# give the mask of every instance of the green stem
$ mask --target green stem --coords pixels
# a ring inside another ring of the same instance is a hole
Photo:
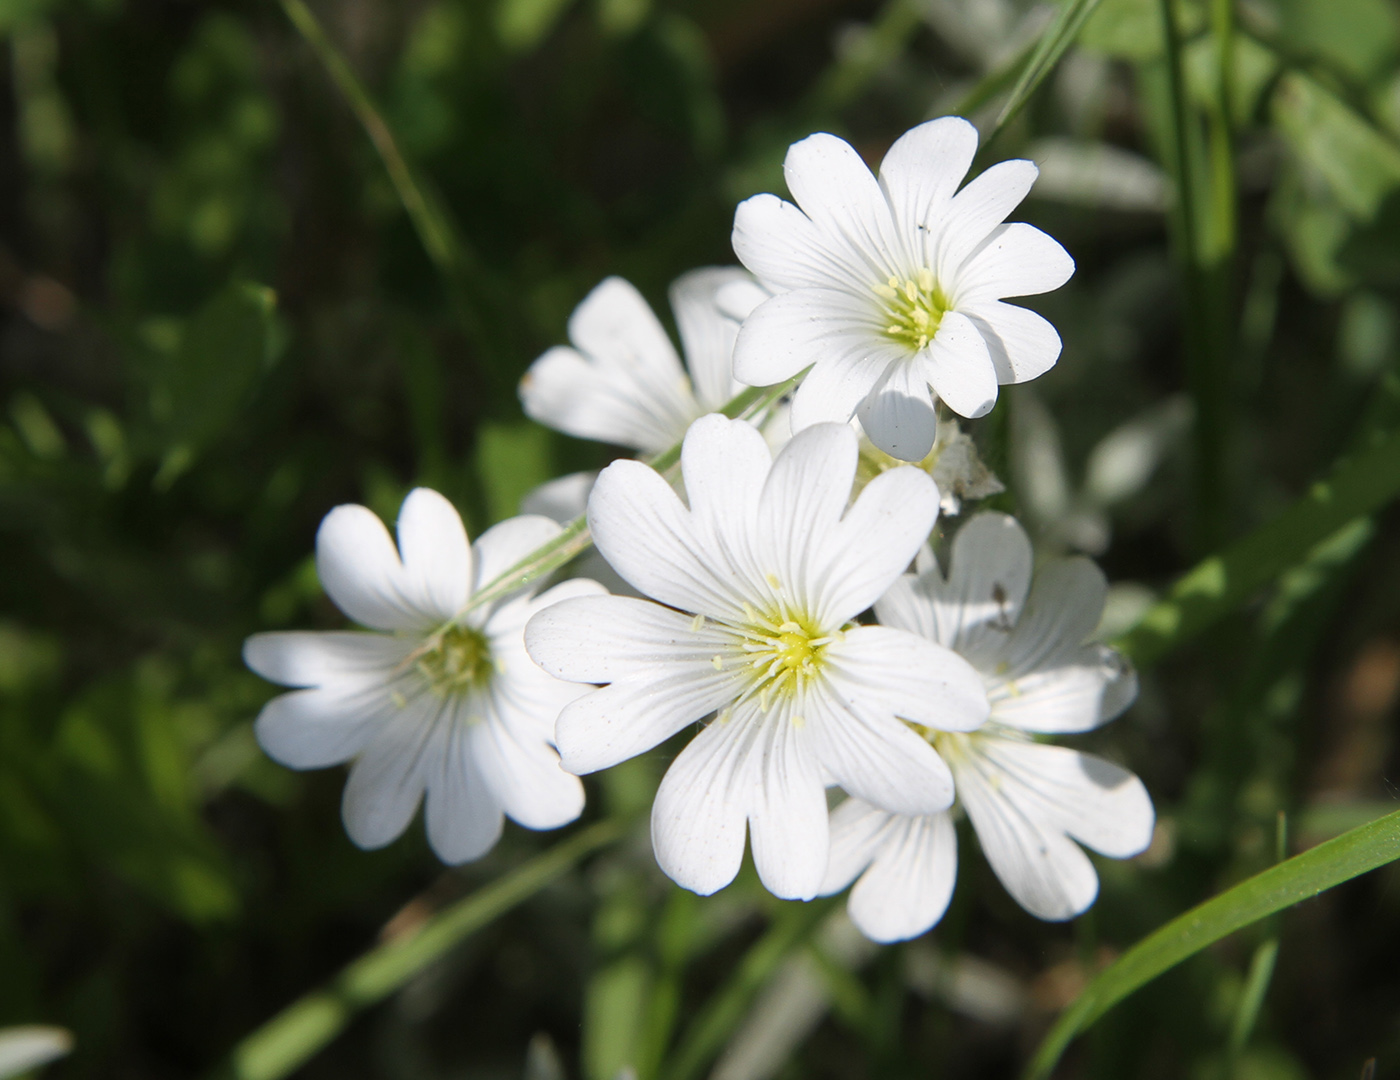
[[[1021,111],[1047,76],[1052,72],[1064,54],[1077,38],[1083,27],[1101,0],[1066,0],[1052,22],[1040,36],[1033,51],[1021,71],[1016,85],[998,117],[994,128],[983,144],[990,144]]]
[[[294,1002],[239,1043],[218,1076],[240,1080],[277,1080],[291,1073],[333,1040],[357,1013],[383,999],[466,938],[527,899],[574,867],[587,855],[620,839],[627,824],[618,818],[594,824],[435,915],[410,936],[381,944],[350,964],[326,988],[311,993]]]
[[[1229,1051],[1232,1061],[1236,1061],[1247,1045],[1256,1023],[1273,976],[1278,954],[1280,937],[1280,916],[1276,914],[1266,921],[1266,935],[1253,954],[1230,1034]],[[1286,812],[1279,811],[1276,824],[1275,863],[1282,863],[1287,858],[1288,836]]]
[[[1058,1018],[1027,1067],[1025,1080],[1047,1080],[1071,1040],[1124,998],[1184,960],[1231,933],[1400,857],[1400,810],[1274,866],[1177,917],[1134,946],[1098,975]]]
[[[752,1001],[785,959],[814,933],[838,898],[825,898],[798,905],[784,905],[768,930],[748,951],[726,985],[713,995],[689,1027],[671,1060],[659,1071],[664,1080],[694,1080],[721,1050],[733,1031],[743,1019]]]

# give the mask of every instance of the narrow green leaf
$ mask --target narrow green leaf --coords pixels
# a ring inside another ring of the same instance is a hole
[[[1021,110],[1078,36],[1084,25],[1101,0],[1066,0],[1055,18],[1042,34],[1006,104],[998,117],[993,133],[986,141],[994,139]]]
[[[1274,866],[1177,917],[1141,941],[1100,974],[1060,1016],[1037,1050],[1025,1073],[1027,1080],[1046,1080],[1071,1040],[1118,1002],[1179,963],[1227,935],[1400,857],[1400,810]]]
[[[1327,480],[1316,483],[1309,492],[1272,521],[1200,563],[1180,579],[1162,601],[1151,607],[1137,625],[1114,643],[1140,666],[1149,666],[1250,599],[1261,588],[1306,557],[1310,550],[1353,519],[1372,512],[1400,494],[1400,430],[1372,438],[1366,448],[1340,462]]]
[[[290,1074],[337,1036],[354,1015],[400,988],[412,977],[470,936],[556,880],[589,854],[620,839],[626,823],[613,818],[587,828],[434,916],[413,935],[377,946],[349,965],[327,988],[309,994],[290,1005],[239,1043],[220,1075],[245,1080],[277,1080]]]

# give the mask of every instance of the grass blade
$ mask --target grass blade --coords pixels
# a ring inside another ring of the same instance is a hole
[[[1071,1040],[1118,1002],[1179,963],[1227,935],[1400,857],[1400,810],[1274,866],[1177,917],[1141,941],[1100,974],[1060,1016],[1039,1047],[1025,1073],[1026,1080],[1046,1080]]]
[[[1055,18],[1043,33],[1025,66],[1008,100],[998,117],[994,129],[986,141],[991,142],[1018,114],[1076,39],[1090,16],[1097,7],[1100,0],[1066,0]]]
[[[352,963],[326,988],[308,994],[286,1008],[239,1043],[219,1076],[239,1080],[275,1080],[287,1076],[334,1039],[357,1013],[403,986],[409,979],[468,937],[553,882],[591,853],[620,839],[626,826],[622,820],[612,819],[594,824],[440,912],[409,937],[382,943]]]

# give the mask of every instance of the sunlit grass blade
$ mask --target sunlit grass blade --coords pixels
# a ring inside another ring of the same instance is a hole
[[[590,826],[435,915],[412,935],[377,946],[349,965],[329,986],[299,999],[241,1041],[218,1076],[240,1080],[277,1080],[288,1075],[334,1039],[357,1013],[388,996],[459,943],[547,886],[591,853],[618,840],[626,829],[623,820],[611,819]]]
[[[676,1051],[658,1072],[662,1080],[691,1080],[700,1075],[720,1051],[744,1018],[751,1003],[788,956],[810,938],[839,898],[823,898],[801,905],[786,905],[779,910],[771,926],[747,952],[727,982],[711,997],[688,1027]]]
[[[1076,39],[1090,16],[1098,6],[1099,0],[1066,0],[1055,18],[1042,34],[1024,67],[1009,98],[999,114],[993,131],[987,142],[996,137],[1019,113]]]
[[[1166,597],[1151,608],[1137,624],[1114,643],[1140,666],[1148,666],[1246,602],[1260,589],[1290,567],[1303,561],[1311,549],[1349,522],[1374,511],[1400,494],[1400,430],[1377,436],[1368,447],[1338,463],[1329,478],[1314,485],[1309,492],[1272,521],[1200,563],[1176,582]]]
[[[1059,1017],[1039,1047],[1025,1073],[1026,1080],[1046,1080],[1071,1040],[1091,1025],[1111,1007],[1169,969],[1227,935],[1400,857],[1400,810],[1274,866],[1190,910],[1158,929],[1100,973]]]

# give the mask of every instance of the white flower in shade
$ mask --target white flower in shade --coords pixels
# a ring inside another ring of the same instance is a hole
[[[741,863],[747,821],[757,870],[766,887],[783,898],[811,898],[821,883],[829,852],[825,785],[835,783],[888,811],[934,813],[952,801],[951,775],[930,744],[910,726],[967,731],[984,720],[988,701],[976,671],[953,653],[914,633],[852,622],[899,577],[927,536],[937,514],[938,491],[926,474],[914,469],[891,470],[872,481],[848,508],[857,455],[857,435],[845,425],[817,425],[798,435],[773,459],[762,435],[746,423],[709,415],[693,424],[683,444],[682,467],[688,507],[660,475],[637,461],[617,461],[601,473],[587,513],[599,551],[630,584],[659,603],[623,597],[585,597],[557,604],[533,618],[525,631],[529,653],[554,676],[605,685],[572,703],[560,715],[556,735],[566,769],[589,773],[641,754],[712,713],[716,716],[681,752],[662,780],[652,811],[652,839],[660,867],[681,885],[706,895],[731,882]]]
[[[986,512],[971,519],[955,536],[947,579],[926,551],[920,558],[920,573],[901,578],[875,607],[882,623],[927,637],[960,653],[981,673],[992,706],[988,724],[972,733],[929,732],[930,740],[953,770],[958,798],[995,873],[1015,899],[1032,914],[1047,920],[1065,920],[1084,911],[1096,898],[1099,880],[1091,863],[1075,841],[1114,858],[1138,855],[1150,842],[1155,814],[1149,797],[1137,776],[1097,756],[1035,740],[1035,735],[1086,732],[1119,714],[1136,696],[1136,677],[1117,652],[1087,640],[1099,622],[1106,594],[1105,579],[1094,564],[1080,557],[1044,563],[1031,586],[1032,549],[1023,528],[1009,516]],[[951,896],[956,868],[956,838],[949,813],[901,817],[855,796],[832,814],[832,855],[823,892],[836,892],[860,876],[848,902],[852,918],[868,936],[885,942],[915,936],[939,921]]]
[[[578,817],[585,801],[580,781],[562,769],[552,741],[557,713],[583,689],[545,674],[528,657],[523,646],[523,626],[534,613],[557,600],[602,592],[593,581],[570,580],[537,597],[522,591],[462,615],[475,591],[561,532],[548,518],[525,516],[499,523],[470,545],[457,511],[438,493],[419,487],[405,498],[398,521],[398,548],[380,519],[362,505],[341,505],[326,516],[317,535],[317,569],[327,594],[349,618],[376,631],[257,633],[245,643],[244,659],[255,672],[280,685],[302,688],[269,701],[255,723],[257,739],[271,757],[295,769],[318,768],[354,760],[341,807],[351,840],[363,848],[383,847],[404,832],[426,791],[427,836],[435,852],[448,864],[479,858],[500,836],[503,813],[530,829],[556,828]]]
[[[683,275],[671,285],[670,298],[686,360],[685,368],[661,324],[639,291],[618,276],[605,279],[578,305],[568,322],[568,334],[573,347],[552,347],[534,362],[520,383],[520,396],[527,416],[564,433],[655,454],[676,445],[695,418],[723,407],[744,387],[732,378],[732,351],[740,320],[766,295],[741,268],[702,268]]]
[[[979,500],[1003,492],[1006,488],[982,460],[972,439],[962,431],[956,419],[945,418],[938,423],[936,440],[930,453],[916,465],[930,473],[940,491],[940,509],[943,514],[956,515],[961,512],[964,500]],[[862,431],[857,488],[873,476],[904,463],[875,446]]]
[[[1034,163],[1018,159],[994,165],[958,191],[977,149],[978,135],[970,123],[952,116],[921,124],[897,140],[882,161],[878,182],[851,146],[830,134],[815,134],[789,148],[783,170],[797,207],[768,193],[747,199],[736,211],[732,245],[739,258],[774,295],[749,314],[736,342],[734,360],[736,378],[753,385],[777,384],[814,364],[793,399],[794,430],[822,421],[845,421],[856,412],[877,447],[903,460],[922,460],[933,445],[936,421],[930,389],[960,416],[977,417],[993,408],[999,383],[1017,383],[1039,376],[1056,362],[1062,344],[1053,326],[1039,315],[1002,299],[1042,293],[1063,285],[1074,265],[1060,244],[1029,224],[1002,222],[1029,191],[1037,173]]]

